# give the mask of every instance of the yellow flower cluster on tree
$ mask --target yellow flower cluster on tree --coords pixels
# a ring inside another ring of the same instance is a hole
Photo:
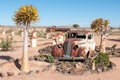
[[[37,9],[31,5],[24,5],[26,6],[21,6],[19,10],[15,12],[13,20],[17,23],[15,24],[18,24],[28,25],[32,22],[35,22],[39,20],[38,13]]]
[[[92,28],[94,32],[96,32],[100,31],[101,32],[108,27],[109,21],[107,20],[105,20],[101,18],[97,18],[97,19],[93,21],[91,25],[91,30]]]

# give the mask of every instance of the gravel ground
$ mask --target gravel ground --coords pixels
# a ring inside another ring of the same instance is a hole
[[[110,60],[116,64],[116,68],[110,71],[111,72],[107,72],[96,74],[88,74],[90,73],[83,75],[72,75],[62,74],[58,72],[50,70],[51,71],[41,71],[48,65],[49,65],[48,63],[44,62],[38,62],[30,61],[29,63],[31,71],[32,70],[30,74],[24,74],[18,75],[19,72],[20,74],[20,70],[16,67],[14,63],[6,63],[5,65],[1,66],[0,67],[0,72],[3,72],[5,75],[6,77],[7,72],[14,72],[14,76],[7,77],[1,78],[0,76],[0,80],[49,80],[47,79],[52,80],[119,80],[120,78],[119,73],[120,75],[120,59],[119,57],[117,58],[110,58],[112,59]],[[2,52],[0,52],[0,56],[2,56],[11,57],[15,59],[20,58],[21,58],[22,54],[22,38],[18,36],[17,35],[14,39],[18,41],[20,41],[15,44],[14,45],[14,51]],[[31,56],[38,55],[38,50],[48,46],[49,44],[45,45],[43,45],[49,41],[51,40],[41,39],[39,39],[37,42],[37,46],[38,47],[34,48],[29,47],[29,54],[27,55]],[[116,44],[119,46],[116,47],[120,48],[120,45],[117,44],[119,44],[120,44],[119,40],[120,40],[120,36],[109,36],[106,41],[106,46],[109,47],[113,45],[114,44]],[[100,40],[99,36],[95,36],[95,40],[97,45],[99,45],[99,38]],[[0,57],[0,63],[9,62],[5,59],[7,58],[3,58],[1,59]],[[36,74],[37,69],[38,71]]]

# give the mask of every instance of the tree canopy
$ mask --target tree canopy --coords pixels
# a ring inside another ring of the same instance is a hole
[[[109,22],[108,20],[105,20],[101,18],[97,18],[97,19],[93,21],[91,25],[91,30],[92,28],[94,32],[96,32],[100,31],[101,32],[107,30]]]
[[[16,11],[13,18],[14,22],[16,22],[16,24],[19,24],[28,25],[32,22],[35,22],[39,20],[38,12],[36,8],[31,5],[24,5],[26,6],[21,6],[18,11]]]

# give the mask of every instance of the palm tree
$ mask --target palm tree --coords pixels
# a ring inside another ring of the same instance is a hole
[[[23,25],[24,35],[23,40],[24,38],[24,40],[23,47],[24,45],[23,49],[22,58],[21,71],[26,72],[30,71],[29,70],[28,61],[28,28],[29,28],[31,23],[34,22],[38,21],[39,19],[37,18],[39,18],[37,9],[31,5],[23,5],[25,6],[21,6],[18,11],[16,11],[13,18],[14,22],[16,22],[17,26],[19,23],[19,25]]]
[[[99,18],[95,20],[94,20],[91,25],[91,29],[95,32],[100,32],[101,33],[100,42],[100,52],[106,53],[105,44],[106,32],[108,31],[108,27],[109,21],[107,20],[101,19],[103,18]]]

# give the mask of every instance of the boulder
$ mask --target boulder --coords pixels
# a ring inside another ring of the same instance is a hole
[[[7,76],[13,76],[15,74],[12,72],[7,72]]]
[[[37,73],[38,73],[41,71],[39,70],[34,71]]]
[[[0,77],[5,77],[5,76],[1,71],[0,73]]]

